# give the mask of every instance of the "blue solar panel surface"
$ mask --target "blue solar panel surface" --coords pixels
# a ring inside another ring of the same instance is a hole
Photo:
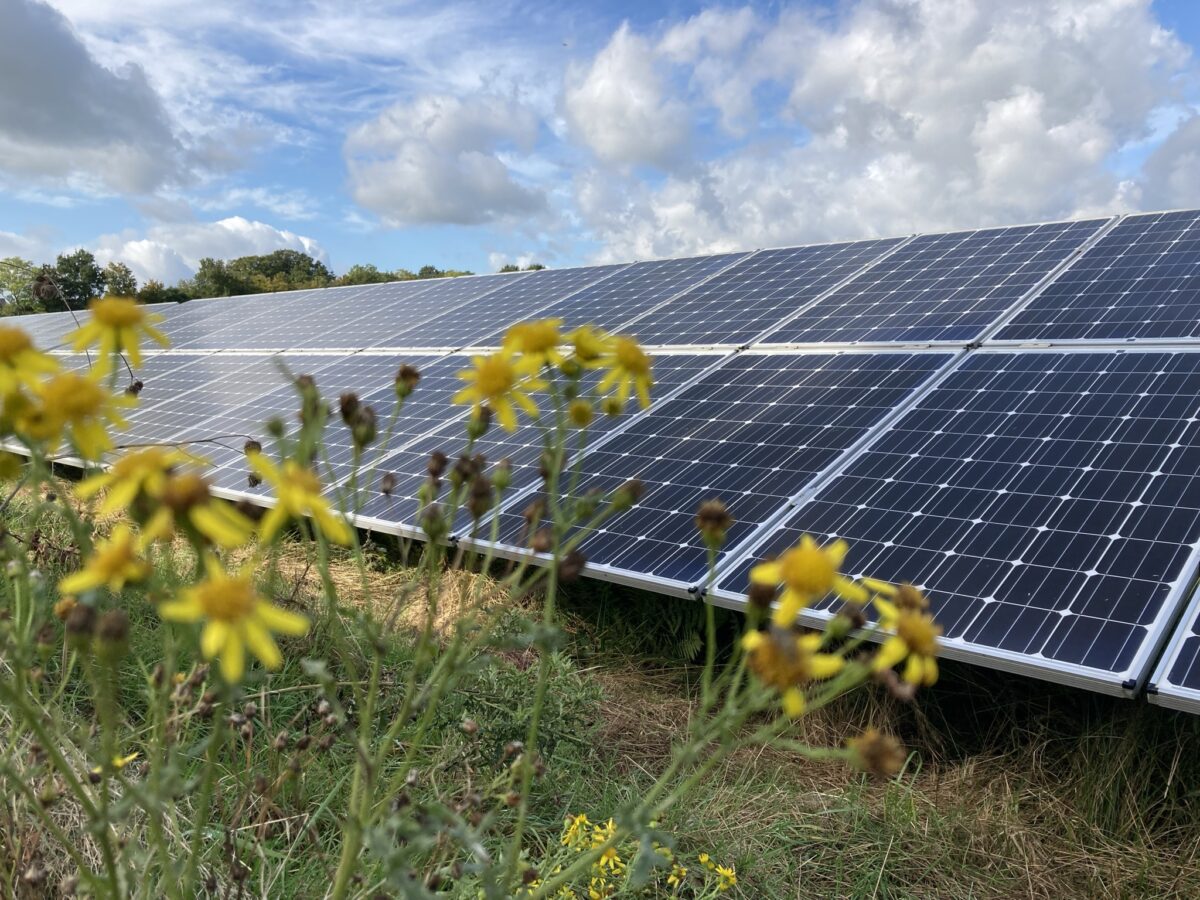
[[[980,337],[985,330],[1094,235],[1106,220],[1092,220],[918,236],[791,321],[762,339],[764,343],[881,342],[971,341]]]
[[[759,251],[729,269],[629,323],[627,329],[646,344],[741,345],[755,338],[901,242],[901,238]]]
[[[708,555],[695,526],[696,511],[701,502],[717,496],[726,503],[736,523],[728,533],[732,545],[774,514],[815,474],[834,460],[949,359],[950,354],[876,354],[834,353],[795,355],[741,354],[708,374],[673,399],[634,419],[622,433],[583,456],[581,489],[611,491],[632,477],[645,482],[646,494],[632,509],[607,521],[599,531],[583,540],[580,548],[592,563],[690,585],[704,580]],[[524,522],[516,509],[503,516],[502,540],[519,545]]]
[[[751,553],[751,561],[767,557],[795,543],[803,532],[851,542],[850,571],[887,580],[907,580],[926,588],[947,638],[972,648],[1017,653],[1041,667],[1072,666],[1125,674],[1172,613],[1166,602],[1200,535],[1200,354],[1144,352],[1014,353],[976,353],[898,420]],[[745,589],[748,563],[721,577],[719,590],[736,595]]]
[[[1200,212],[1188,211],[1131,216],[1121,221],[996,334],[996,339],[1041,341],[1060,340],[1114,340],[1200,337]]]

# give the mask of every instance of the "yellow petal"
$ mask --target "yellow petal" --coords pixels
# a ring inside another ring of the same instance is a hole
[[[802,691],[794,686],[784,691],[781,698],[784,712],[790,718],[796,718],[804,714],[806,703],[805,697]]]
[[[763,645],[767,639],[765,635],[760,631],[755,630],[746,633],[742,638],[742,646],[748,652],[752,652]]]
[[[65,578],[60,581],[59,588],[62,593],[73,594],[96,588],[103,584],[103,578],[86,568]]]
[[[257,604],[252,614],[262,626],[276,632],[292,636],[301,636],[308,632],[310,622],[305,616],[282,608],[268,602],[264,601]]]
[[[260,538],[264,541],[269,541],[280,532],[289,519],[289,515],[282,505],[275,505],[261,520],[259,528]]]
[[[779,584],[782,578],[782,565],[777,561],[769,561],[757,565],[753,567],[750,573],[750,579],[752,583],[761,584],[775,585]]]
[[[230,629],[220,656],[220,667],[225,680],[231,683],[236,683],[240,681],[244,673],[245,667],[245,648],[241,637],[235,632]]]
[[[157,610],[160,617],[165,620],[186,623],[193,623],[201,620],[204,616],[204,610],[196,598],[190,592],[186,592],[178,599],[164,602],[158,605]]]
[[[241,630],[241,635],[250,650],[263,664],[268,669],[278,669],[282,664],[282,654],[267,630],[251,620],[247,620],[242,623]]]
[[[810,671],[814,679],[826,679],[834,676],[843,670],[845,663],[842,657],[834,654],[816,653],[810,659]]]
[[[833,584],[834,592],[844,599],[857,603],[865,603],[869,596],[867,590],[857,583],[852,580],[840,576],[836,576]]]
[[[889,597],[894,596],[896,592],[896,587],[891,583],[867,577],[860,578],[860,583],[871,592]]]
[[[893,636],[882,644],[872,664],[872,668],[877,671],[891,668],[903,660],[908,654],[908,648],[906,644],[901,638]]]
[[[220,546],[227,548],[235,548],[246,542],[254,529],[248,519],[221,504],[207,503],[193,509],[189,517],[192,523],[201,533]]]

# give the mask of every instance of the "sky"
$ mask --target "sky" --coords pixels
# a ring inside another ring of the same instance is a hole
[[[1192,0],[817,0],[717,5],[703,3],[343,0],[0,0],[0,255],[41,260],[80,246],[170,284],[191,274],[203,256],[226,258],[290,247],[310,253],[340,272],[356,263],[415,269],[425,264],[490,272],[507,263],[566,266],[1200,205],[1200,4]]]

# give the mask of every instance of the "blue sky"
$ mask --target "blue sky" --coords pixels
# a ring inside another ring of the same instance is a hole
[[[229,257],[289,246],[313,252],[339,272],[355,262],[413,269],[426,263],[488,271],[506,262],[541,261],[552,265],[661,256],[1200,204],[1200,85],[1194,48],[1200,40],[1200,4],[1187,0],[869,0],[754,4],[465,2],[157,0],[0,0],[0,31],[10,36],[0,76],[0,252],[42,260],[75,245],[130,263],[139,275],[173,281],[188,274],[201,256]]]

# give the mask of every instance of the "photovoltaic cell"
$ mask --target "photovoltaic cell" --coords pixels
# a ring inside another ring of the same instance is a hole
[[[667,345],[741,345],[751,341],[900,242],[901,238],[759,251],[729,269],[629,323],[625,328],[646,344]]]
[[[1128,216],[1114,227],[994,336],[1001,340],[1113,340],[1200,337],[1200,211],[1191,211]]]
[[[440,450],[454,461],[467,451],[464,419],[452,422],[396,452],[379,464],[380,473],[389,472],[396,478],[396,488],[389,497],[375,492],[362,507],[362,514],[400,525],[415,525],[418,509],[417,493],[426,479],[426,467],[431,453]],[[512,467],[512,481],[508,496],[537,483],[543,439],[543,428],[522,414],[516,431],[508,433],[494,423],[485,435],[470,446],[471,454],[482,453],[489,464],[487,471],[491,472],[501,459],[508,458]],[[665,354],[654,357],[653,367],[656,394],[661,396],[685,383],[720,360],[720,355],[702,354]],[[631,402],[623,414],[615,417],[598,415],[588,430],[587,439],[592,443],[639,413],[636,404]],[[454,526],[459,534],[470,531],[469,516],[463,515]],[[598,379],[598,375],[589,375],[584,381],[584,397]]]
[[[646,495],[631,509],[612,518],[579,546],[591,564],[650,579],[673,582],[683,588],[702,582],[707,571],[707,552],[694,523],[700,503],[716,497],[724,501],[735,521],[727,536],[731,546],[775,514],[816,474],[865,434],[867,430],[951,358],[951,354],[867,354],[849,352],[820,354],[739,355],[705,376],[677,396],[632,421],[627,429],[583,456],[581,490],[611,491],[633,477],[645,483]],[[503,515],[502,540],[518,544],[524,524],[518,509]]]
[[[919,236],[763,339],[763,343],[883,342],[972,341],[1095,234],[1106,219]]]
[[[540,315],[544,308],[622,269],[624,265],[537,271],[516,276],[497,276],[504,279],[499,287],[473,302],[425,320],[414,328],[410,328],[389,338],[387,345],[417,348],[424,347],[457,348],[486,345],[490,336],[501,332],[512,323]]]
[[[1190,575],[1186,569],[1200,531],[1200,354],[1184,352],[975,353],[895,422],[750,553],[750,560],[723,574],[717,588],[724,597],[743,594],[750,564],[793,545],[803,533],[849,541],[848,571],[890,581],[908,581],[926,589],[949,646],[1026,671],[1066,673],[1113,690],[1128,678],[1140,678],[1156,636],[1174,614],[1173,588]]]
[[[648,310],[747,257],[748,253],[731,253],[711,256],[639,262],[631,265],[539,311],[537,318],[562,318],[565,330],[588,324],[613,332],[625,331],[625,325]],[[480,341],[485,344],[496,344],[504,333],[502,328]]]

